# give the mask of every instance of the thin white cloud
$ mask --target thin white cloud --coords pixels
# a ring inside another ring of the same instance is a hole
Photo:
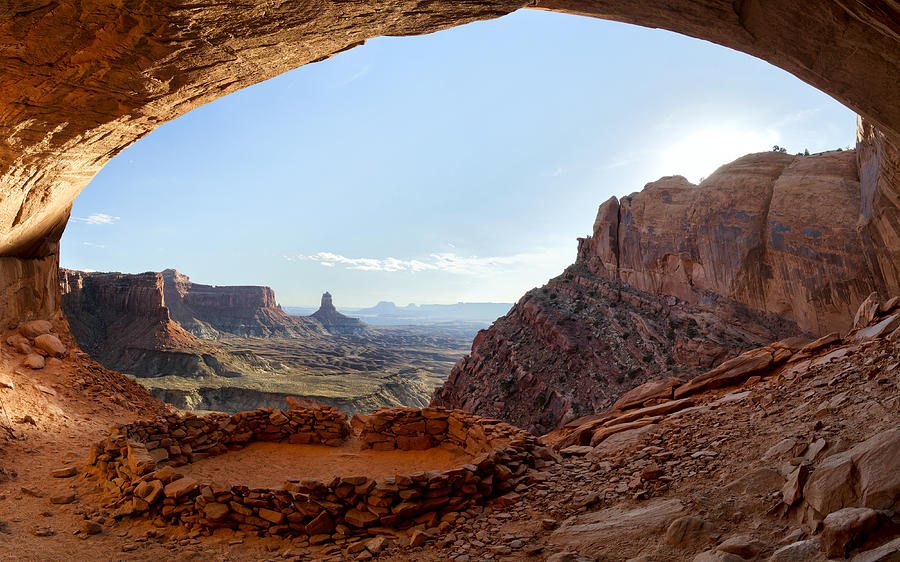
[[[506,256],[481,257],[477,256],[463,256],[450,252],[430,254],[426,259],[400,259],[392,257],[382,258],[353,258],[329,252],[321,252],[310,255],[283,256],[288,261],[311,261],[326,267],[342,266],[347,269],[365,271],[392,272],[411,272],[436,271],[466,276],[488,276],[503,270],[519,267],[537,267],[543,264],[558,262],[561,254],[568,256],[572,249],[556,249],[514,254]]]
[[[818,107],[805,109],[787,114],[775,125],[776,127],[783,126],[792,125],[810,120],[826,109],[827,109],[827,106],[823,105]]]
[[[93,243],[91,242],[84,242],[82,243],[84,246],[100,248],[105,248],[105,245]]]
[[[351,76],[340,82],[335,86],[342,87],[347,85],[369,74],[372,68],[371,64],[364,67],[360,70]]]
[[[86,217],[77,217],[72,219],[72,220],[92,225],[109,225],[114,224],[120,220],[120,217],[111,215],[104,213],[96,213]]]
[[[553,172],[545,173],[544,176],[547,177],[557,177],[563,174],[565,172],[564,171],[562,167],[557,167]]]

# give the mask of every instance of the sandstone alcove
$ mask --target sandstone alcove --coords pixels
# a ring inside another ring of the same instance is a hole
[[[625,3],[600,1],[470,2],[427,4],[416,2],[342,2],[298,6],[290,2],[255,7],[143,5],[135,1],[122,8],[89,9],[36,0],[3,11],[3,87],[18,94],[3,98],[3,127],[0,166],[4,197],[0,201],[0,278],[0,314],[5,320],[52,316],[58,309],[56,278],[58,243],[73,198],[111,157],[161,123],[213,99],[298,66],[333,55],[377,35],[418,34],[504,14],[522,7],[540,8],[667,29],[738,49],[773,63],[826,92],[862,114],[860,162],[865,234],[894,248],[898,239],[897,146],[900,135],[900,107],[896,102],[896,85],[900,80],[900,39],[897,8],[879,2],[794,4],[764,0]],[[896,287],[898,259],[896,253],[872,262]]]

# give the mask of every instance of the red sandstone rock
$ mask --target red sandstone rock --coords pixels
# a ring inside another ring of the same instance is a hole
[[[578,255],[595,273],[622,281],[651,292],[674,295],[689,302],[699,302],[705,290],[797,321],[800,327],[815,334],[848,327],[846,318],[874,287],[896,293],[895,279],[883,273],[872,277],[863,264],[864,253],[893,255],[891,246],[883,249],[870,243],[864,247],[846,246],[846,240],[854,240],[860,200],[856,157],[852,152],[834,152],[808,157],[795,157],[772,152],[749,155],[721,168],[697,187],[678,177],[665,178],[647,185],[641,193],[621,199],[616,216],[608,212],[609,201],[600,209],[593,237],[583,243]],[[604,250],[605,243],[612,228],[605,220],[617,221],[616,250]],[[848,301],[834,302],[827,290],[847,291]],[[761,272],[772,272],[772,279]]]
[[[851,507],[842,509],[827,515],[824,520],[820,543],[822,550],[830,557],[844,558],[850,550],[860,543],[862,539],[878,525],[878,515],[876,511],[870,508]]]
[[[27,355],[23,363],[27,367],[31,369],[43,369],[45,366],[45,359],[40,354],[32,353]]]
[[[25,323],[20,329],[20,333],[25,337],[29,339],[33,339],[44,334],[49,334],[52,329],[52,325],[49,321],[43,320],[36,320]]]
[[[320,323],[328,332],[338,334],[358,334],[365,331],[366,325],[359,319],[346,316],[338,312],[333,303],[331,294],[327,292],[323,294],[320,308],[310,317]]]
[[[66,348],[59,339],[59,338],[51,334],[43,334],[38,336],[34,340],[34,347],[44,352],[53,357],[63,357],[66,352]]]
[[[651,380],[623,394],[613,405],[613,409],[625,409],[637,406],[649,400],[656,399],[672,399],[674,390],[678,383],[677,379],[669,379],[667,380]]]
[[[228,505],[221,503],[212,502],[204,505],[204,514],[206,518],[212,521],[219,521],[225,519],[231,511]]]
[[[164,491],[166,497],[177,499],[199,488],[199,482],[192,478],[188,477],[183,477],[165,486]]]
[[[878,434],[846,451],[828,457],[817,466],[803,490],[804,499],[815,511],[824,516],[843,507],[858,506],[880,509],[894,509],[900,502],[900,473],[897,469],[900,464],[900,429],[893,429]]]

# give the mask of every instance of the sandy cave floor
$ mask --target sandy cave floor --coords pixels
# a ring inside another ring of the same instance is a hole
[[[202,482],[215,482],[259,488],[271,488],[280,489],[287,479],[315,478],[327,483],[336,476],[349,476],[364,475],[377,480],[401,474],[409,474],[421,471],[450,469],[469,462],[472,457],[457,449],[435,447],[426,451],[388,451],[360,450],[360,440],[351,438],[339,447],[331,447],[323,445],[295,445],[286,443],[254,442],[241,449],[201,460],[191,464],[177,467],[177,471]]]

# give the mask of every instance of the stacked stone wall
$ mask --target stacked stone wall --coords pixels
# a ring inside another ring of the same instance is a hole
[[[443,515],[500,496],[500,502],[513,503],[518,497],[512,490],[525,479],[525,471],[540,459],[551,460],[553,455],[532,436],[507,424],[458,411],[429,408],[421,410],[404,408],[380,409],[365,419],[361,439],[363,448],[421,450],[440,445],[460,449],[474,457],[470,462],[454,469],[415,472],[377,481],[365,475],[344,476],[325,482],[310,478],[288,480],[282,489],[258,489],[199,481],[178,473],[175,467],[241,447],[253,441],[276,441],[338,445],[349,436],[350,428],[345,415],[330,407],[316,410],[275,411],[266,409],[232,415],[173,416],[114,427],[108,438],[92,447],[88,465],[108,483],[109,489],[119,497],[115,517],[134,516],[160,517],[168,522],[208,531],[226,527],[264,535],[306,536],[312,545],[371,533],[373,527],[405,528],[424,522],[433,522]]]

